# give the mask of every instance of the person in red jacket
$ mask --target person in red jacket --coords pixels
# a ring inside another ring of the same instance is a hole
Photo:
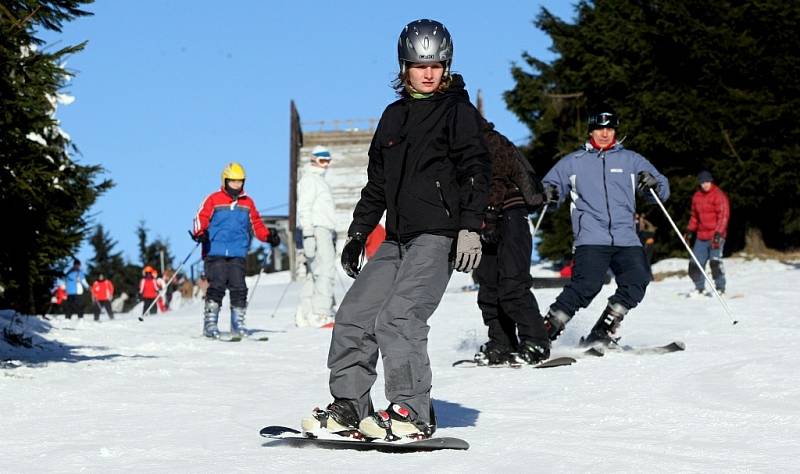
[[[157,310],[156,305],[152,303],[159,295],[159,288],[158,283],[155,277],[156,271],[149,265],[143,269],[143,277],[140,281],[139,292],[143,302],[142,314],[144,314],[148,307],[150,308],[150,314],[157,314]]]
[[[104,274],[101,273],[98,277],[98,280],[92,284],[92,297],[94,304],[94,320],[98,322],[103,308],[105,309],[110,319],[113,320],[114,316],[111,303],[114,293],[114,288],[113,283],[105,278]]]
[[[685,237],[688,244],[696,236],[692,251],[703,268],[709,262],[716,289],[720,294],[725,293],[726,281],[722,259],[724,245],[727,233],[730,211],[728,196],[714,183],[712,174],[708,171],[701,171],[698,175],[699,189],[693,194],[691,209],[691,214]],[[705,286],[705,279],[701,271],[694,262],[690,260],[689,267],[689,275],[694,282],[697,294],[703,295]]]
[[[245,261],[253,236],[275,248],[280,244],[280,239],[276,230],[265,227],[253,199],[245,193],[244,186],[246,177],[244,168],[239,163],[231,162],[223,170],[221,177],[221,188],[207,196],[203,201],[194,220],[193,239],[203,243],[204,270],[208,276],[209,284],[205,301],[203,334],[210,338],[219,338],[218,319],[221,304],[226,291],[230,292],[231,324],[231,333],[244,337],[249,334],[245,324],[245,316],[247,305],[247,288],[245,280]]]

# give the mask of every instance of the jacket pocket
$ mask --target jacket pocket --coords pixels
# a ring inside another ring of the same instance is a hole
[[[452,213],[450,207],[447,202],[443,188],[440,181],[436,179],[435,183],[440,201],[448,218],[452,217]]]

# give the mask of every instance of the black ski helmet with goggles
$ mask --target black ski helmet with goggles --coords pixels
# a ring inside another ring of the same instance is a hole
[[[420,19],[407,24],[400,34],[398,42],[398,58],[401,76],[407,69],[406,63],[419,63],[423,64],[434,63],[442,63],[444,67],[443,77],[449,76],[453,53],[453,45],[451,35],[442,23],[434,20]]]
[[[596,129],[609,128],[616,130],[619,126],[619,119],[615,111],[609,107],[602,107],[597,109],[597,111],[589,115],[588,122],[588,129],[590,133]]]

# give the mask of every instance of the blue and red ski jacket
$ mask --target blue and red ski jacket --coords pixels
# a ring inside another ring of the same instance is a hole
[[[206,233],[207,238],[204,245],[203,252],[204,256],[246,257],[250,244],[253,235],[261,241],[266,241],[269,235],[269,231],[264,225],[256,208],[254,201],[242,191],[236,200],[221,189],[206,197],[202,203],[194,220],[194,235],[199,236]]]

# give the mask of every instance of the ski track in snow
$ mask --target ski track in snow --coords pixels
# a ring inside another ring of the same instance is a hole
[[[0,341],[0,360],[7,360],[0,372],[1,472],[340,472],[344,471],[495,472],[510,469],[537,472],[792,472],[800,456],[800,350],[796,346],[800,336],[800,266],[768,261],[728,259],[729,294],[744,294],[727,302],[740,323],[734,327],[715,298],[686,299],[677,295],[692,288],[688,278],[673,278],[651,284],[644,302],[629,313],[622,327],[623,342],[632,345],[660,345],[676,339],[686,342],[687,351],[664,355],[607,354],[604,358],[583,358],[573,366],[542,370],[522,369],[451,368],[452,361],[470,357],[486,337],[475,294],[454,291],[469,282],[469,275],[454,274],[442,303],[431,319],[430,352],[434,376],[433,391],[440,426],[437,435],[465,438],[471,450],[405,454],[297,448],[259,437],[258,430],[267,425],[297,426],[313,407],[328,404],[326,359],[331,330],[293,327],[294,309],[300,284],[292,283],[275,317],[270,317],[289,277],[287,273],[263,275],[248,314],[248,325],[270,341],[216,342],[200,338],[202,305],[198,301],[139,323],[135,311],[112,322],[76,321],[26,321],[27,336],[37,327],[34,350],[24,350]],[[606,285],[590,307],[579,312],[553,349],[553,355],[569,354],[599,315],[615,285]],[[546,309],[560,290],[535,290],[540,307]],[[372,393],[376,407],[386,406],[381,374]],[[685,269],[686,260],[659,261],[654,270]],[[342,274],[335,287],[339,299],[350,280]],[[228,303],[224,303],[220,328],[228,328]],[[537,265],[533,274],[551,275]]]

